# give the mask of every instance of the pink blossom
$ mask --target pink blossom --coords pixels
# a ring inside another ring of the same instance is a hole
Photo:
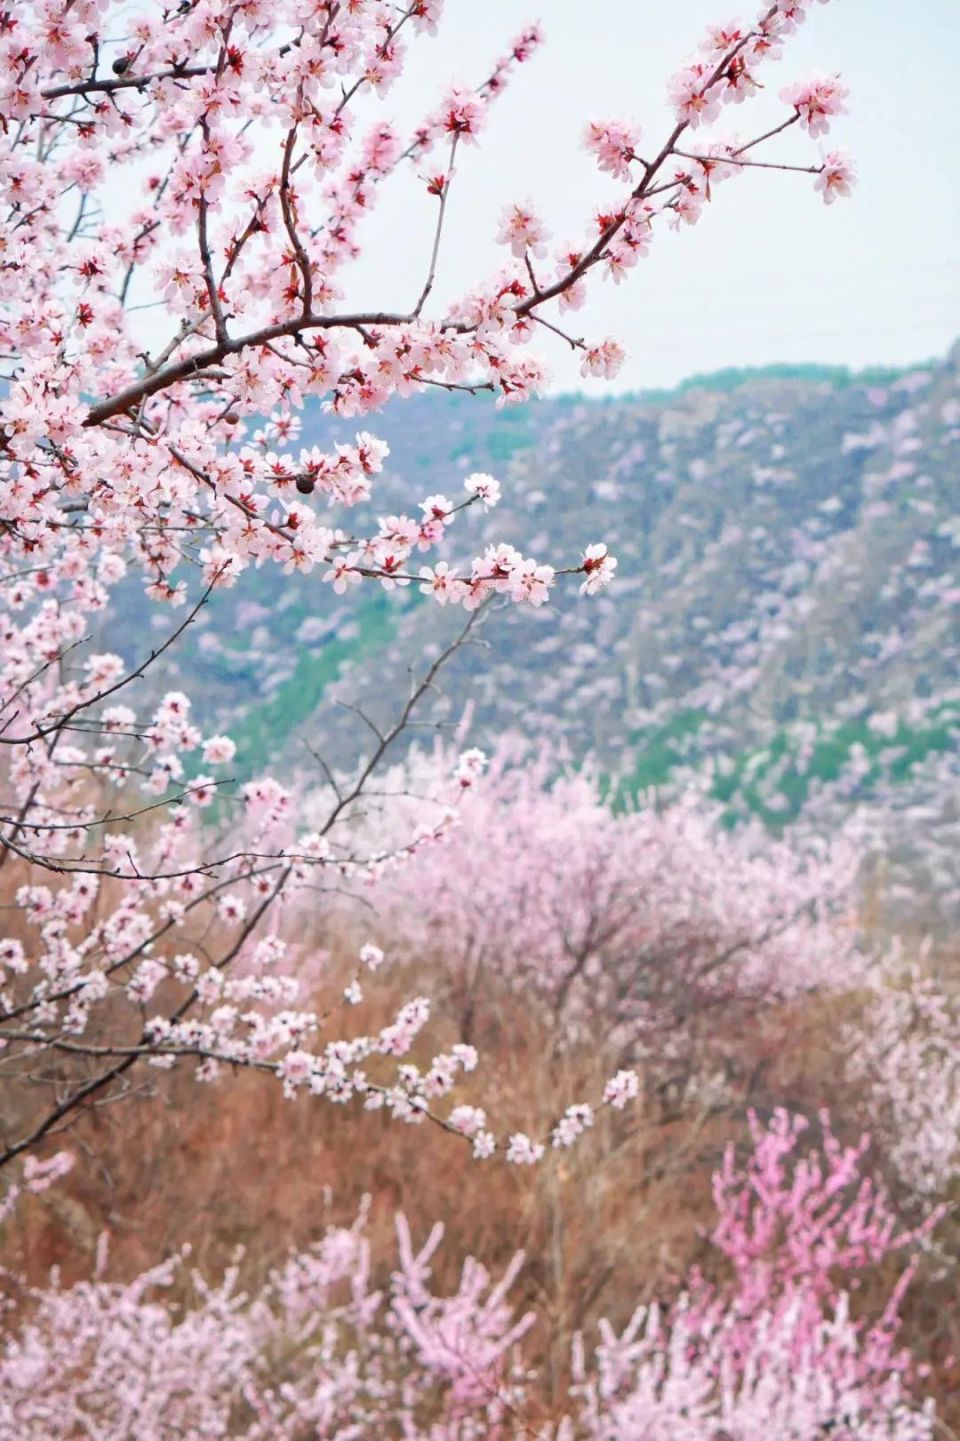
[[[595,155],[600,169],[611,174],[617,179],[625,179],[630,177],[630,163],[636,159],[636,149],[640,135],[640,128],[616,122],[590,122],[583,135],[583,147]]]
[[[461,787],[466,788],[470,786],[482,775],[488,764],[488,759],[485,753],[478,748],[471,748],[461,753],[458,758],[455,775]]]
[[[474,144],[486,118],[486,108],[482,99],[474,92],[462,86],[454,86],[448,92],[437,115],[434,124],[438,132]]]
[[[479,500],[486,511],[498,504],[501,497],[501,490],[500,483],[491,475],[477,472],[468,476],[464,483],[465,489]]]
[[[844,102],[850,91],[843,85],[838,75],[814,78],[785,87],[779,96],[784,103],[794,107],[797,112],[802,127],[813,137],[827,134],[832,117],[846,113]]]
[[[370,942],[366,942],[360,949],[359,958],[362,965],[372,972],[380,968],[384,961],[384,953],[382,949]]]
[[[678,119],[696,129],[702,124],[709,124],[717,118],[721,103],[721,92],[718,84],[709,84],[712,70],[710,65],[699,61],[694,61],[676,73],[670,82],[669,91],[670,99],[675,108]]]
[[[599,543],[587,547],[582,558],[581,567],[586,577],[580,588],[580,594],[595,594],[609,585],[613,578],[617,567],[617,559],[609,555],[605,544]]]
[[[422,594],[429,595],[441,605],[445,605],[450,601],[455,602],[460,599],[463,589],[463,583],[456,577],[456,572],[452,571],[446,562],[440,561],[435,568],[425,567],[418,572],[423,583],[419,587]]]
[[[533,1142],[525,1133],[515,1133],[509,1139],[505,1157],[509,1163],[517,1165],[534,1165],[542,1159],[545,1151],[543,1144]]]
[[[509,245],[514,256],[522,258],[528,253],[536,258],[541,258],[547,254],[546,242],[549,238],[550,233],[529,206],[515,204],[505,208],[500,217],[500,230],[497,237],[498,243]]]
[[[637,1072],[630,1070],[621,1070],[607,1082],[603,1097],[605,1103],[610,1105],[617,1109],[622,1109],[639,1095],[640,1084]]]
[[[214,765],[230,764],[236,753],[236,744],[227,736],[214,736],[205,741],[203,748],[203,756],[206,763]]]
[[[509,572],[508,592],[512,600],[527,603],[538,608],[549,600],[549,590],[554,581],[555,573],[553,567],[530,560],[523,560]]]
[[[814,187],[821,195],[825,204],[832,204],[837,197],[849,197],[856,182],[856,168],[850,157],[843,151],[832,151],[823,156],[823,166],[814,183]]]
[[[554,1148],[568,1148],[587,1129],[594,1125],[594,1112],[588,1104],[576,1104],[568,1107],[551,1134],[551,1141]]]
[[[586,348],[580,370],[582,375],[600,376],[609,379],[614,377],[620,369],[626,356],[625,351],[614,339],[607,339],[599,345]]]
[[[361,574],[357,566],[357,555],[338,556],[331,569],[324,573],[323,580],[331,584],[336,594],[343,594],[352,586],[359,584],[362,578]]]

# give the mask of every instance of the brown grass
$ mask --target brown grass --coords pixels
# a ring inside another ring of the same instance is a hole
[[[370,1227],[377,1255],[391,1256],[393,1213],[403,1209],[419,1236],[440,1219],[448,1233],[435,1267],[440,1285],[453,1285],[463,1256],[473,1254],[495,1269],[521,1247],[529,1259],[515,1294],[519,1304],[534,1304],[543,1320],[536,1330],[549,1388],[560,1394],[571,1333],[605,1315],[622,1322],[638,1302],[664,1291],[693,1264],[715,1265],[701,1232],[711,1221],[710,1175],[728,1140],[743,1141],[745,1109],[785,1105],[811,1115],[827,1104],[841,1136],[854,1138],[863,1127],[861,1099],[842,1083],[836,1037],[857,998],[814,997],[763,1010],[731,1007],[704,1018],[699,1053],[708,1073],[723,1077],[716,1096],[691,1088],[684,1078],[671,1087],[652,1063],[643,1100],[623,1113],[607,1112],[585,1141],[533,1171],[473,1160],[465,1143],[427,1127],[409,1127],[354,1107],[339,1108],[307,1096],[288,1102],[272,1078],[243,1073],[210,1086],[195,1083],[190,1066],[169,1074],[145,1069],[129,1096],[88,1111],[56,1144],[72,1146],[78,1163],[67,1181],[23,1204],[0,1236],[0,1262],[40,1282],[55,1263],[68,1279],[88,1273],[99,1234],[111,1234],[111,1275],[131,1276],[189,1243],[193,1263],[215,1276],[242,1245],[244,1282],[252,1285],[290,1249],[315,1241],[329,1223],[351,1221],[364,1194],[372,1198]],[[597,1096],[611,1067],[601,1047],[564,1052],[544,1019],[492,990],[486,997],[475,1040],[483,1061],[457,1097],[486,1107],[501,1134],[515,1127],[543,1134],[569,1101]],[[960,1327],[949,1295],[951,1275],[925,1264],[908,1304],[906,1340],[936,1365],[932,1383],[946,1423],[960,1425],[959,1374],[944,1358],[960,1352]],[[426,963],[416,977],[395,971],[369,985],[362,1023],[370,1029],[389,1020],[399,1004],[440,972]],[[454,1017],[442,1010],[428,1029],[429,1055],[458,1038]],[[892,1272],[876,1278],[864,1295],[870,1301],[892,1285]]]

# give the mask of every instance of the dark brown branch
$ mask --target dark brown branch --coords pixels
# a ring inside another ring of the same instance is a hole
[[[151,82],[169,79],[180,80],[213,74],[214,66],[187,67],[183,66],[143,76],[128,76],[99,80],[93,79],[49,88],[40,92],[43,99],[52,100],[72,95],[85,96],[96,93],[109,94],[128,89],[144,90]]]

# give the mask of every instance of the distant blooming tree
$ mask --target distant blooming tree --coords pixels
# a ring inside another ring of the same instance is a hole
[[[869,1003],[860,1024],[848,1027],[849,1070],[862,1083],[866,1083],[871,1122],[886,1141],[890,1160],[904,1184],[924,1198],[948,1192],[960,1172],[960,1003],[955,986],[931,974],[925,953],[919,960],[907,961],[898,945],[883,966],[875,968],[870,977]]]
[[[582,556],[541,559],[500,543],[461,563],[437,556],[464,510],[497,504],[497,479],[474,474],[458,499],[434,493],[361,534],[349,511],[372,495],[387,447],[364,429],[327,450],[298,447],[298,411],[313,398],[344,424],[427,388],[492,392],[503,406],[534,396],[546,377],[532,341],[559,332],[587,375],[614,376],[624,355],[615,339],[582,339],[564,327],[602,277],[622,281],[663,229],[696,222],[721,181],[755,167],[806,170],[827,202],[849,190],[853,169],[836,151],[803,166],[781,165],[767,147],[792,126],[821,139],[847,93],[835,76],[791,86],[768,124],[745,142],[705,133],[725,109],[767,89],[759,79],[805,16],[809,0],[772,0],[748,26],[714,27],[670,85],[675,123],[659,141],[620,121],[589,121],[584,142],[613,188],[585,234],[552,252],[546,225],[529,205],[511,205],[490,227],[506,249],[504,266],[441,307],[435,301],[448,199],[501,91],[541,43],[533,25],[471,85],[443,88],[411,135],[366,108],[401,75],[408,45],[425,43],[440,21],[441,0],[201,0],[133,5],[113,0],[0,1],[0,330],[3,372],[0,416],[0,748],[3,752],[0,863],[12,891],[0,951],[0,1068],[34,1083],[5,1105],[0,1165],[26,1153],[87,1105],[115,1095],[147,1066],[192,1062],[201,1081],[241,1065],[274,1073],[287,1089],[388,1108],[417,1121],[477,1058],[463,1045],[420,1070],[404,1060],[429,1017],[426,1001],[414,997],[386,1028],[337,1038],[334,1008],[312,1010],[284,968],[277,918],[290,895],[383,859],[353,852],[345,822],[415,701],[398,697],[398,718],[315,827],[303,834],[291,793],[268,776],[227,795],[233,741],[200,731],[185,693],[142,701],[210,593],[236,586],[247,568],[271,565],[316,576],[316,605],[355,586],[416,587],[473,614],[492,596],[539,607],[565,574],[590,595],[610,582],[616,560],[588,536]],[[419,288],[387,310],[346,304],[343,287],[381,192],[407,169],[435,220]],[[90,636],[123,581],[174,612],[161,644],[125,636],[125,657],[91,647]],[[413,849],[446,825],[447,807],[424,814],[398,851]],[[451,778],[449,800],[470,788],[480,761],[468,755]],[[199,814],[223,793],[227,822],[201,825]],[[361,1000],[359,980],[341,1004]]]
[[[543,1007],[569,1042],[602,1032],[621,1048],[624,1061],[651,1051],[676,1062],[685,1038],[681,1022],[733,1003],[788,998],[817,988],[848,989],[860,983],[865,963],[849,923],[860,856],[847,842],[803,847],[745,827],[732,834],[696,791],[667,806],[617,806],[590,768],[565,769],[548,747],[531,751],[516,739],[503,742],[458,808],[458,823],[401,867],[384,866],[370,889],[400,955],[438,953],[461,1020],[468,1020],[491,982]],[[395,790],[423,794],[449,772],[454,758],[440,748],[431,756],[411,757],[396,777]],[[398,799],[371,826],[372,833],[402,835],[413,819],[412,802]]]

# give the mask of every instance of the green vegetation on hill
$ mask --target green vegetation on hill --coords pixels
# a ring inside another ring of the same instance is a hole
[[[279,685],[269,699],[254,703],[240,716],[231,730],[238,747],[238,759],[244,774],[254,774],[270,767],[316,712],[329,685],[339,677],[345,664],[361,664],[388,645],[395,632],[396,612],[383,592],[371,591],[358,604],[355,619],[357,629],[348,640],[335,635],[327,640],[318,652],[301,650],[291,676]],[[307,738],[312,745],[317,738],[308,734]]]

